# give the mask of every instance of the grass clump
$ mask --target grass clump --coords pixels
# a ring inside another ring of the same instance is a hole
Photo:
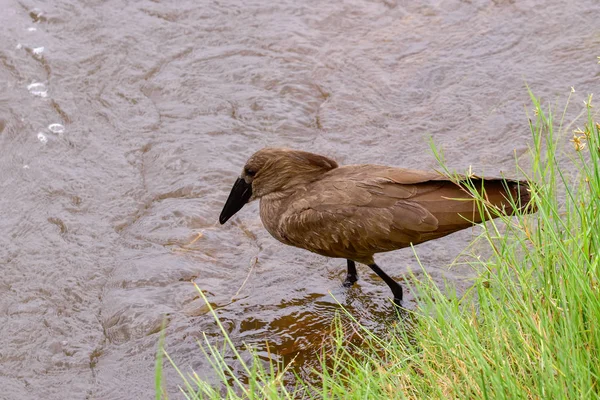
[[[212,387],[193,374],[180,374],[184,381],[182,389],[188,399],[255,399],[305,398],[341,399],[389,398],[398,399],[450,398],[471,399],[581,399],[600,398],[600,269],[598,258],[600,247],[600,128],[589,97],[580,116],[583,128],[563,127],[564,112],[557,122],[552,110],[544,110],[537,98],[531,95],[534,111],[529,120],[533,141],[528,179],[535,183],[531,190],[532,201],[537,208],[537,214],[502,217],[484,224],[482,233],[473,242],[489,248],[490,257],[472,256],[468,261],[477,273],[472,286],[463,296],[441,291],[426,273],[412,287],[418,294],[419,306],[405,321],[383,338],[358,325],[354,325],[363,339],[360,345],[348,344],[340,319],[336,320],[330,344],[324,348],[317,381],[308,382],[297,376],[294,385],[284,385],[285,368],[271,364],[267,366],[254,355],[253,363],[245,364],[221,325],[226,345],[243,364],[247,380],[243,382],[233,375],[222,357],[223,349],[217,349],[206,340],[202,350],[223,383],[220,387]],[[483,211],[486,198],[471,187]],[[560,149],[570,140],[566,161]]]

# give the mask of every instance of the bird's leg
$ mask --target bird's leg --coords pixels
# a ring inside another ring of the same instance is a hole
[[[355,262],[351,260],[347,259],[347,275],[343,284],[344,287],[350,287],[358,280]]]
[[[378,265],[374,263],[369,265],[370,268],[388,285],[392,292],[394,296],[394,300],[393,301],[396,306],[400,307],[402,302],[403,294],[403,290],[400,284],[387,275],[384,271],[381,270]]]

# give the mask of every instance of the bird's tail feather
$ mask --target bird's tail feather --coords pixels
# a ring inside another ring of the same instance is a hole
[[[498,210],[503,210],[504,214],[509,215],[514,214],[516,210],[525,213],[533,213],[537,211],[535,204],[531,200],[531,196],[532,184],[527,181],[508,180],[498,179],[477,179],[470,179],[470,186],[476,188],[477,190],[489,204],[493,206]],[[463,181],[462,186],[464,187],[469,185],[469,184]]]

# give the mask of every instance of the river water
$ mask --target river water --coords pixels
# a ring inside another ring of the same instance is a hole
[[[167,320],[166,347],[182,369],[212,378],[196,343],[204,331],[219,344],[218,329],[191,282],[196,282],[214,305],[237,346],[248,342],[265,354],[267,341],[271,352],[307,367],[339,308],[330,292],[366,325],[378,326],[389,317],[389,290],[367,267],[359,266],[360,284],[349,290],[342,289],[346,261],[328,259],[278,243],[263,229],[255,204],[246,207],[224,227],[215,223],[231,186],[248,156],[263,146],[284,146],[326,154],[343,163],[378,163],[417,168],[436,167],[427,138],[442,146],[451,167],[462,171],[470,165],[481,175],[514,174],[514,158],[523,156],[530,141],[526,112],[531,109],[525,83],[548,103],[562,105],[573,86],[574,113],[581,109],[587,94],[599,89],[600,1],[444,0],[248,1],[0,0],[0,399],[147,399],[152,397],[154,358],[164,316]],[[447,267],[475,233],[471,229],[416,248],[423,263],[438,284],[447,282],[464,291],[471,273],[466,266]],[[410,248],[377,257],[382,268],[397,279],[418,266]],[[178,378],[170,367],[166,372],[170,394],[176,399]],[[407,290],[405,305],[414,308],[414,296]]]

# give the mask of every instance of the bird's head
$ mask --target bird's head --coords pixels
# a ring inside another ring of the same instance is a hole
[[[264,148],[253,154],[246,163],[239,178],[235,182],[219,218],[220,223],[223,224],[243,207],[247,203],[271,193],[289,190],[299,185],[305,185],[319,178],[323,173],[338,167],[337,163],[333,160],[323,156],[307,152],[282,148]]]

